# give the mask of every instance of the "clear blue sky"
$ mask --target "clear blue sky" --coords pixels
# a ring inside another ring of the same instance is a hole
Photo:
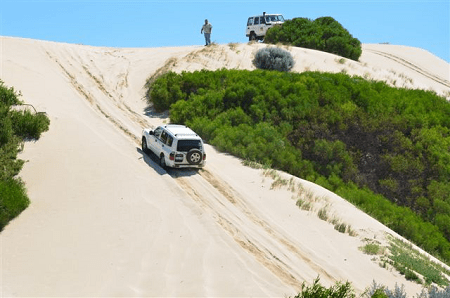
[[[212,0],[208,1],[134,0],[77,0],[0,0],[0,35],[98,46],[119,47],[151,47],[203,45],[205,40],[199,31],[206,17],[213,26],[212,41],[221,44],[233,42],[247,42],[245,35],[245,26],[248,17],[262,12],[283,14],[285,18],[303,17],[314,19],[324,16],[331,16],[345,27],[352,35],[363,43],[387,43],[423,48],[450,63],[450,0],[413,1],[363,0],[334,1],[330,0],[306,1],[268,1],[264,0],[222,1]]]

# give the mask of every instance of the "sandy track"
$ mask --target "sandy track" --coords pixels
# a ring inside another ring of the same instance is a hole
[[[256,215],[245,204],[244,200],[227,185],[207,170],[201,170],[199,175],[180,177],[178,172],[174,170],[172,176],[191,198],[214,217],[216,221],[240,246],[251,254],[262,264],[287,284],[293,287],[296,291],[300,290],[301,281],[309,279],[316,274],[320,275],[331,283],[336,280],[299,250],[294,244],[279,233],[275,232],[269,223],[262,221],[262,214]],[[93,75],[101,72],[93,62],[97,58],[90,55],[84,59],[78,55],[63,54],[62,57],[69,57],[64,61],[60,61],[47,52],[48,56],[57,63],[70,79],[72,85],[91,105],[128,136],[139,146],[141,138],[131,133],[118,118],[111,113],[111,102],[114,108],[122,113],[129,120],[142,127],[146,124],[142,117],[124,105],[120,88],[118,86],[126,87],[127,70],[118,76],[119,81],[115,86],[105,81],[102,75]],[[301,276],[295,277],[299,274],[287,263],[292,263],[293,256],[289,259],[281,260],[288,253],[283,251],[276,253],[272,252],[278,250],[279,245],[308,265],[310,269],[303,272]],[[107,52],[106,55],[110,55],[129,67],[130,63],[126,58],[114,56],[114,52]],[[199,53],[209,53],[201,50],[190,55],[189,60],[195,60]],[[106,101],[100,101],[101,96],[92,94],[95,90],[105,96]],[[223,50],[219,56],[225,55]],[[275,247],[271,242],[276,241]],[[81,69],[74,67],[81,65]]]
[[[387,52],[378,50],[367,49],[368,52],[371,52],[376,54],[382,56],[399,63],[409,68],[413,71],[422,75],[429,78],[434,81],[445,86],[446,87],[450,87],[450,82],[447,78],[443,78],[432,73],[414,64],[414,63],[396,55]]]
[[[283,282],[298,291],[302,281],[310,280],[319,274],[324,281],[330,284],[339,279],[338,275],[334,277],[315,263],[297,247],[300,247],[280,233],[275,231],[272,225],[263,220],[263,214],[254,214],[254,210],[246,206],[244,198],[229,186],[207,170],[201,170],[198,175],[191,175],[180,177],[180,172],[174,171],[172,176],[180,186],[189,196],[215,219],[219,226],[223,228],[240,246],[268,269]],[[128,108],[124,108],[121,91],[104,80],[100,70],[93,62],[96,58],[89,55],[84,59],[79,56],[64,54],[61,56],[70,58],[63,62],[55,59],[55,61],[69,77],[73,86],[91,105],[128,136],[138,145],[140,144],[140,137],[133,134],[124,125],[124,120],[118,120],[121,116],[139,126],[144,127],[146,123],[142,117]],[[224,49],[218,52],[201,49],[187,56],[189,61],[203,61],[199,58],[199,54],[205,54],[208,60],[221,60],[230,61]],[[106,54],[111,56],[129,67],[130,63],[126,58],[107,52]],[[209,63],[201,63],[205,68]],[[119,74],[118,78],[124,77],[128,76]],[[121,72],[126,74],[129,70],[125,70]],[[74,67],[81,64],[82,68]],[[97,95],[91,95],[96,91]],[[118,85],[127,86],[119,83]],[[121,114],[117,115],[117,111]]]
[[[262,214],[255,214],[255,210],[247,206],[244,200],[230,188],[216,178],[208,170],[202,170],[199,176],[186,177],[176,177],[181,186],[200,206],[213,215],[219,225],[245,250],[256,258],[262,264],[285,283],[291,286],[298,291],[302,281],[309,279],[317,273],[330,282],[334,281],[333,277],[317,265],[290,240],[284,235],[274,229],[273,224],[267,222]],[[299,270],[294,264],[302,264],[303,269]]]
[[[193,47],[150,49],[110,49],[9,38],[2,38],[2,80],[22,92],[25,100],[48,114],[51,119],[51,129],[36,143],[26,144],[22,158],[30,160],[21,174],[30,192],[31,206],[5,229],[0,236],[2,252],[1,293],[6,296],[280,296],[295,294],[303,281],[310,282],[319,275],[324,284],[331,285],[337,280],[350,280],[360,292],[374,280],[392,287],[397,282],[405,284],[410,293],[416,294],[420,287],[406,281],[399,275],[381,268],[358,250],[363,237],[379,237],[389,230],[332,193],[300,179],[295,180],[330,205],[338,216],[353,226],[361,235],[354,237],[336,232],[330,224],[317,218],[314,212],[303,211],[296,207],[292,192],[284,188],[271,189],[271,179],[263,176],[261,171],[242,166],[238,159],[222,154],[207,145],[208,163],[204,171],[162,170],[152,157],[140,151],[140,133],[143,127],[153,127],[169,121],[167,117],[149,112],[143,99],[145,80],[160,69],[172,68],[176,71],[226,67],[252,69],[250,56],[262,45],[219,45],[215,50]],[[342,67],[332,55],[297,48],[293,56],[308,60],[311,65],[319,65],[325,60],[333,72]],[[365,64],[354,67],[363,73],[382,66]],[[425,75],[413,69],[421,77]]]

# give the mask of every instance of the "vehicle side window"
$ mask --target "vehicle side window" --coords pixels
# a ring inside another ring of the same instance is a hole
[[[163,131],[161,135],[161,140],[163,144],[165,144],[167,139],[167,135],[166,131]]]
[[[167,135],[167,140],[166,142],[167,146],[171,147],[173,143],[173,137],[169,135]]]
[[[248,20],[247,26],[249,26],[253,25],[253,17],[250,17]]]
[[[257,25],[259,24],[259,17],[256,17],[254,20],[254,24]]]
[[[162,129],[161,127],[157,127],[159,128],[155,129],[154,134],[155,137],[159,139],[161,135]]]

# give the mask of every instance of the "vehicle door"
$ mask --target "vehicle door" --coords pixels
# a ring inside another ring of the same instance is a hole
[[[163,131],[163,127],[159,127],[155,129],[153,135],[151,135],[151,139],[148,143],[149,148],[156,154],[157,154],[158,156],[161,151],[161,135]]]
[[[260,17],[261,29],[260,34],[265,36],[267,32],[267,30],[273,26],[271,22],[270,16],[265,15],[267,16],[263,17]]]
[[[253,26],[254,19],[253,17],[249,17],[247,23],[247,27],[246,34],[248,37],[250,33],[253,29],[254,31]]]
[[[255,17],[254,22],[254,30],[257,36],[260,36],[264,34],[263,29],[264,31],[264,23],[260,21],[264,20],[263,19],[263,17]]]
[[[170,154],[172,151],[172,147],[173,139],[171,135],[165,131],[164,130],[161,134],[161,139],[160,137],[161,144],[161,148],[160,152],[163,152],[166,158],[168,159]]]

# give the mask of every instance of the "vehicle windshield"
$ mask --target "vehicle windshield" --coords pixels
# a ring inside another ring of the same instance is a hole
[[[284,19],[282,15],[266,15],[266,22],[284,22]]]
[[[199,140],[179,140],[178,143],[177,147],[177,151],[183,152],[187,152],[192,149],[197,149],[201,150],[201,141]]]

